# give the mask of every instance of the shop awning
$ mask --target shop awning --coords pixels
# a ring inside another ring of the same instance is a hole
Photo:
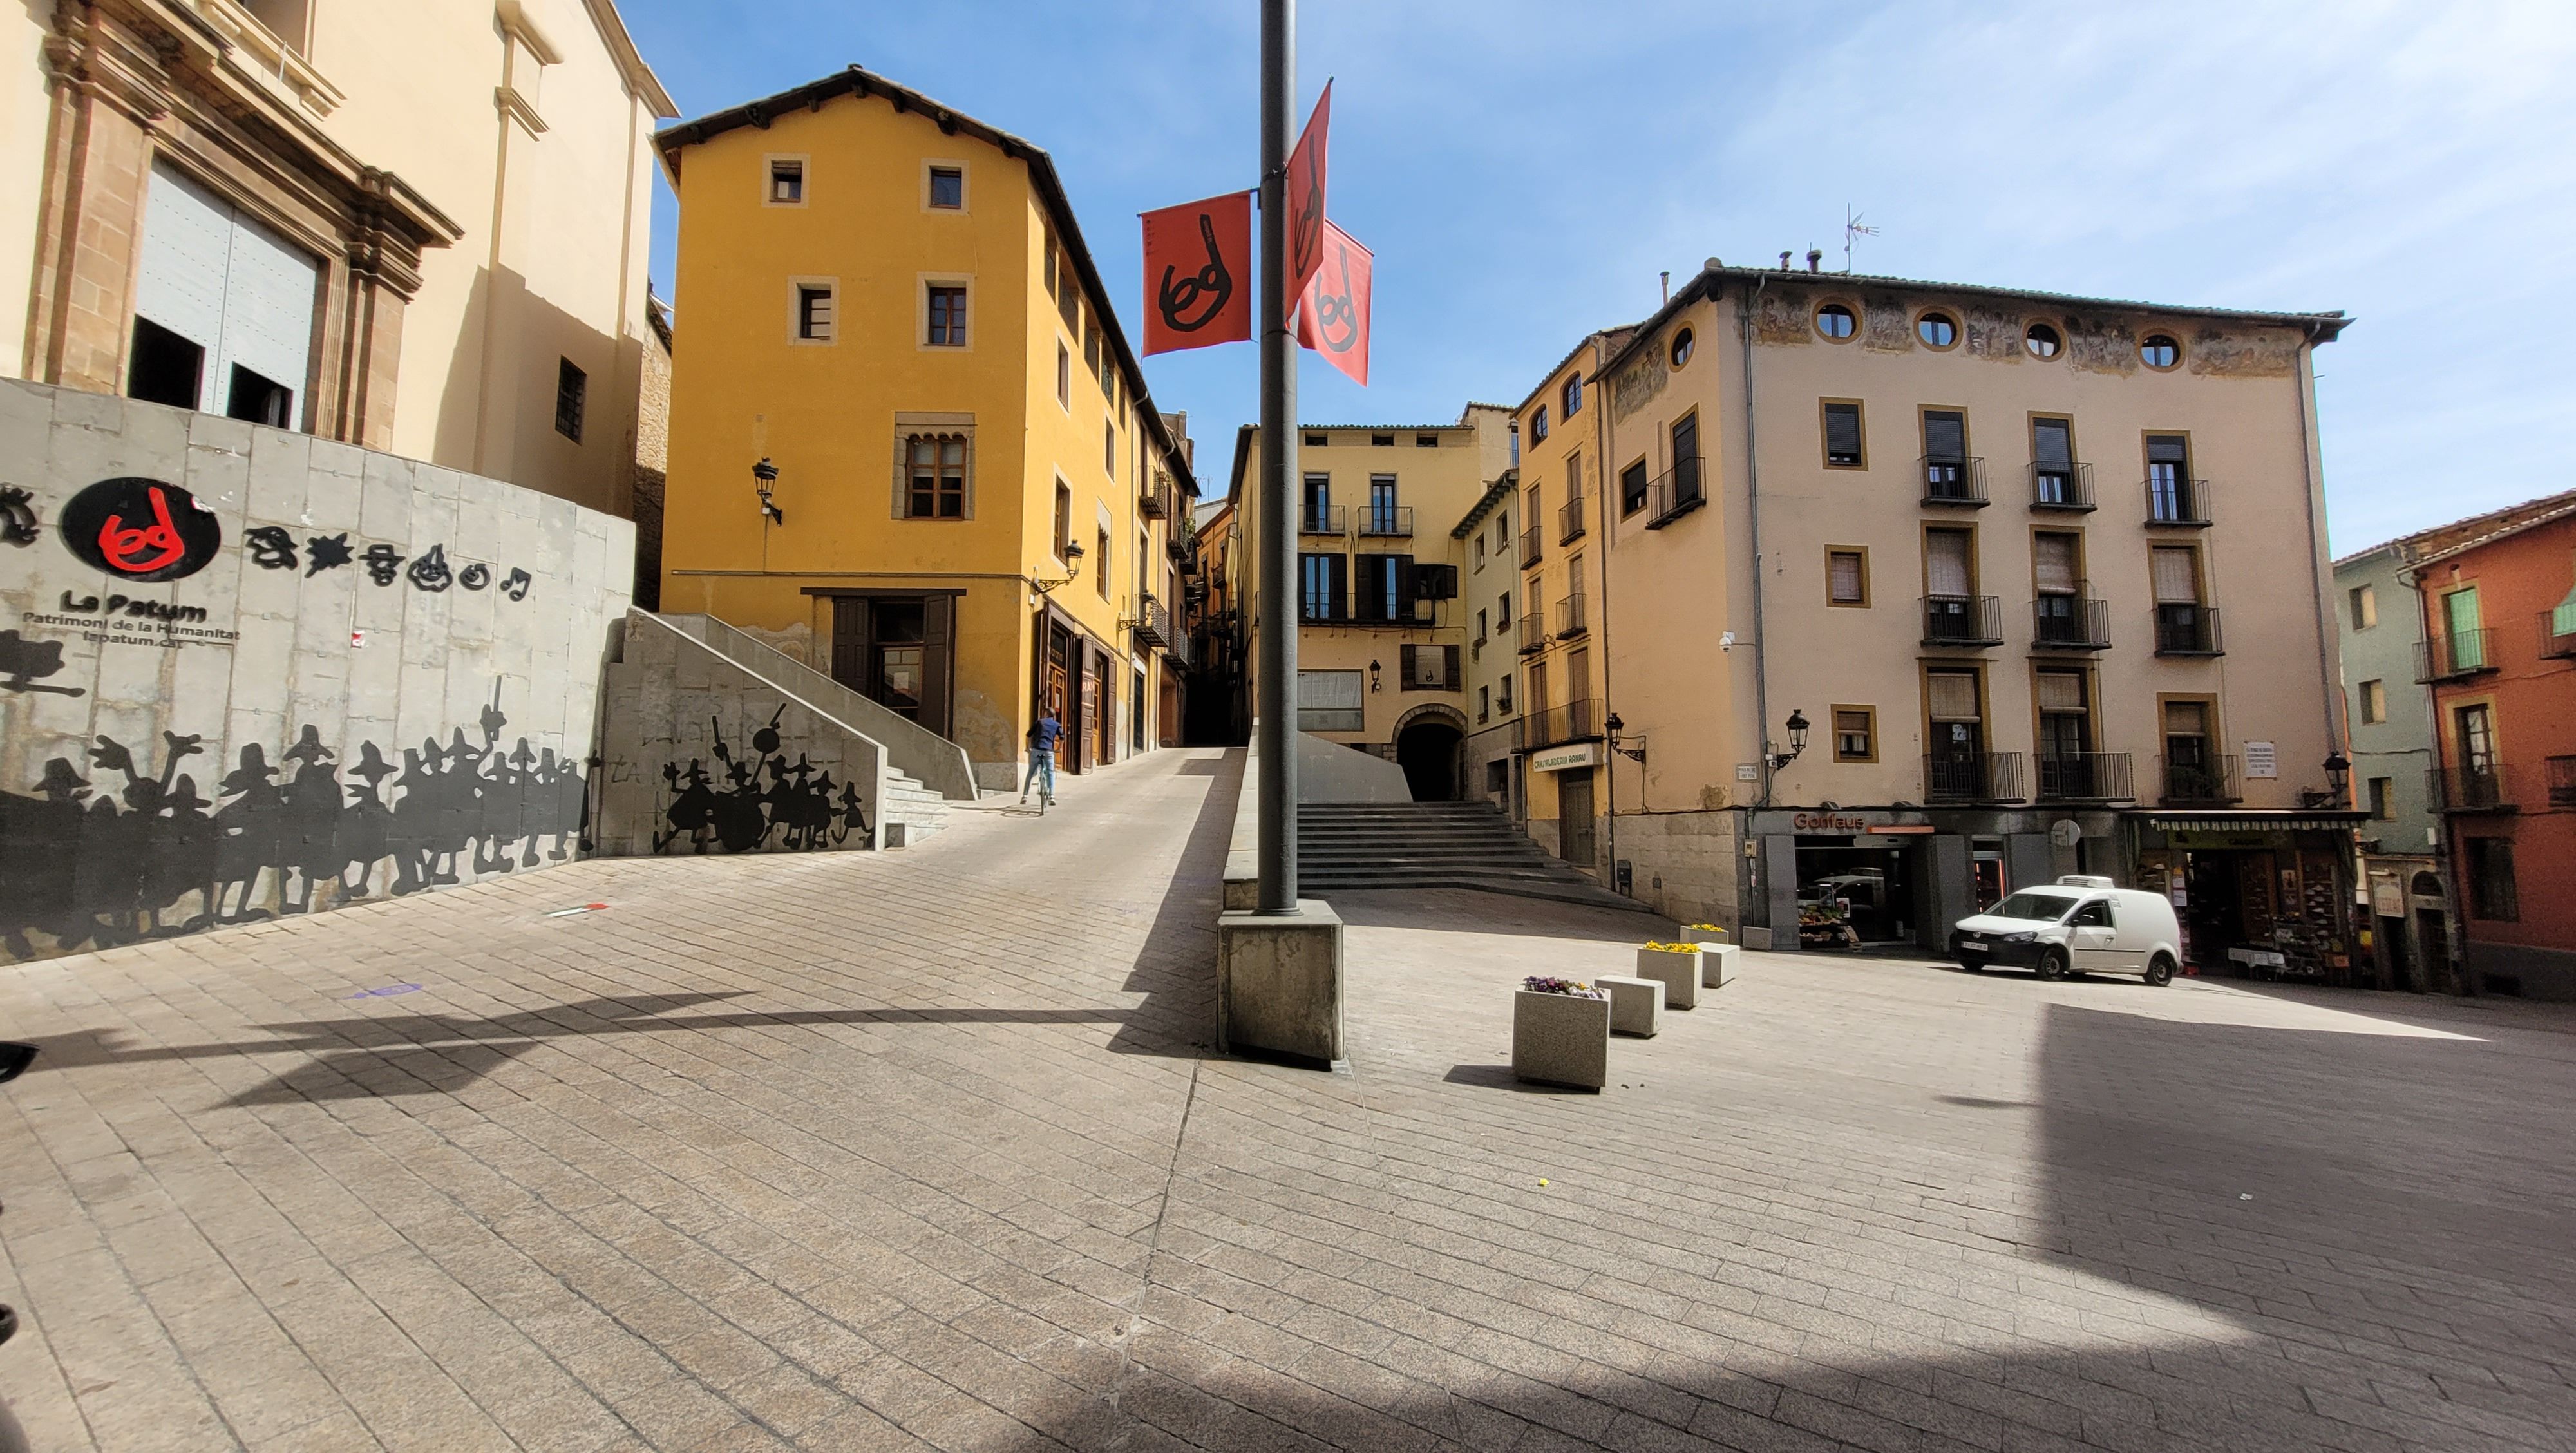
[[[2338,831],[2354,828],[2373,819],[2367,811],[2304,810],[2238,811],[2154,811],[2144,814],[2152,827],[2169,830],[2227,831]]]

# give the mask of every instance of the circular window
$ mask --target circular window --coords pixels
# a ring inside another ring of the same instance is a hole
[[[1690,358],[1695,346],[1695,337],[1692,329],[1684,326],[1674,337],[1670,351],[1671,366],[1677,369],[1685,365]]]
[[[1815,325],[1820,333],[1829,338],[1839,340],[1851,338],[1856,331],[1857,321],[1852,310],[1844,304],[1828,303],[1817,309]]]
[[[1939,312],[1927,312],[1919,318],[1916,325],[1918,336],[1926,345],[1938,349],[1946,349],[1956,344],[1958,333],[1957,323],[1949,315]]]
[[[2025,331],[2025,347],[2032,356],[2040,358],[2052,358],[2062,350],[2062,337],[2055,327],[2046,323],[2032,323]]]
[[[2179,362],[2180,346],[2172,336],[2160,333],[2148,335],[2140,343],[2140,357],[2148,367],[2161,370],[2173,368]]]

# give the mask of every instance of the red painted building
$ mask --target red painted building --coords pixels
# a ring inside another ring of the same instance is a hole
[[[2429,552],[2414,562],[2413,574],[2424,617],[2417,676],[2431,687],[2435,746],[2430,797],[2440,815],[2462,920],[2467,975],[2479,991],[2576,1001],[2576,495],[2524,518]]]

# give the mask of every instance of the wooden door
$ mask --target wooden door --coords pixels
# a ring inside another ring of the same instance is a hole
[[[1056,764],[1059,770],[1075,770],[1077,756],[1071,710],[1073,678],[1070,640],[1062,628],[1049,628],[1049,645],[1041,703],[1043,711],[1052,714],[1063,728],[1055,743]]]
[[[838,597],[834,601],[830,674],[836,682],[864,696],[868,691],[869,600],[859,597]]]

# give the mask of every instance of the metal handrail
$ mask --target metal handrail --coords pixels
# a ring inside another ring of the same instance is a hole
[[[2209,524],[2207,501],[2209,486],[2206,480],[2184,478],[2160,483],[2152,478],[2141,482],[2147,501],[2147,524],[2152,525],[2190,527],[2201,527]]]
[[[2037,649],[2097,650],[2109,648],[2107,602],[2077,593],[2042,595],[2033,602],[2033,645]]]
[[[1568,742],[1601,737],[1599,704],[1595,699],[1584,698],[1540,711],[1525,713],[1520,720],[1520,750],[1538,750]]]
[[[2435,767],[2428,770],[2428,796],[2436,811],[2449,812],[2514,811],[2520,798],[2513,788],[2506,766],[2498,761],[2481,765]]]
[[[2035,462],[2030,466],[2032,491],[2031,500],[2033,509],[2088,511],[2096,508],[2093,479],[2093,466],[2087,462],[2062,464]]]
[[[1560,509],[1560,544],[1568,544],[1586,534],[1586,526],[1583,496],[1577,495],[1568,500]]]
[[[1519,623],[1520,642],[1518,651],[1524,655],[1533,654],[1544,649],[1548,639],[1544,621],[1535,608],[1521,617]]]
[[[1527,568],[1537,566],[1543,558],[1543,545],[1540,526],[1533,524],[1521,532],[1521,567]]]
[[[2498,670],[2495,633],[2491,627],[2449,633],[2417,644],[2417,683],[2430,683],[2489,673]]]
[[[2126,801],[2134,799],[2132,754],[2125,752],[2040,753],[2037,759],[2037,798],[2042,801]]]
[[[1559,601],[1556,607],[1555,622],[1555,633],[1560,639],[1584,634],[1588,628],[1584,593],[1576,592]]]
[[[1948,457],[1927,454],[1918,459],[1918,477],[1923,483],[1922,503],[1926,505],[1981,507],[1990,504],[1983,458],[1970,456]]]
[[[2153,617],[2155,653],[2160,656],[2216,656],[2224,654],[2219,610],[2214,607],[2181,603],[2169,603],[2157,607]]]
[[[1942,647],[1983,647],[2001,644],[1999,601],[1993,596],[1928,595],[1921,598],[1922,645]]]
[[[1319,510],[1312,507],[1301,508],[1299,530],[1300,534],[1347,535],[1347,505],[1328,505]]]
[[[2213,756],[2186,763],[2176,763],[2169,757],[2158,758],[2163,802],[2174,804],[2228,805],[2242,800],[2238,785],[2239,759],[2234,756]]]
[[[1707,502],[1703,478],[1705,461],[1697,455],[1678,461],[1669,469],[1649,483],[1647,493],[1647,530],[1659,530]]]
[[[1411,536],[1414,531],[1414,506],[1380,506],[1373,503],[1359,508],[1357,533],[1362,536]]]
[[[1944,758],[1936,754],[1926,754],[1924,761],[1925,800],[1929,802],[1995,802],[2023,800],[2021,753],[1979,753],[1960,758]]]

